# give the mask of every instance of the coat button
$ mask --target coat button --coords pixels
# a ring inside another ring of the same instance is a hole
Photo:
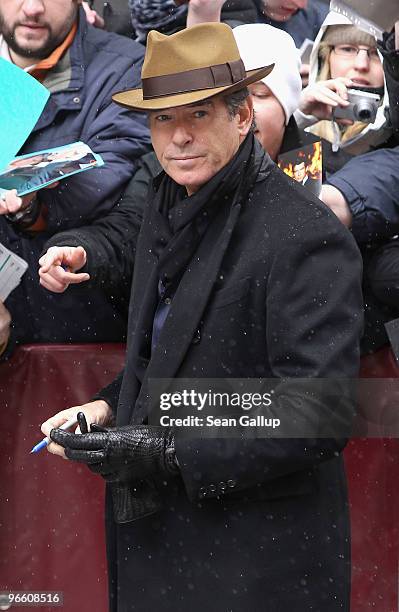
[[[192,340],[192,344],[194,344],[195,345],[200,343],[201,339],[201,333],[199,327],[196,331]]]
[[[80,103],[80,99],[79,97],[75,97],[74,96],[73,101],[75,104],[79,104]]]
[[[236,486],[237,482],[236,480],[232,479],[228,480],[227,483],[228,487],[233,488]]]
[[[198,494],[200,498],[204,498],[206,496],[207,492],[207,491],[206,487],[200,487],[199,492]]]
[[[170,305],[172,302],[171,298],[167,297],[168,298],[165,298],[164,302],[166,305]]]

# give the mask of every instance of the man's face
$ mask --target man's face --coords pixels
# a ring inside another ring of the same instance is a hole
[[[30,58],[34,61],[48,57],[55,48],[61,44],[69,32],[76,18],[78,4],[81,0],[0,0],[0,31],[9,47],[14,53],[23,58]]]
[[[275,160],[279,154],[285,131],[285,113],[280,103],[265,83],[260,81],[248,86],[253,103],[256,127],[255,135],[273,160]]]
[[[206,183],[222,168],[231,160],[249,131],[252,119],[252,105],[250,100],[246,100],[241,110],[233,118],[229,114],[228,109],[224,101],[219,95],[208,100],[194,104],[171,108],[160,111],[151,111],[149,115],[152,143],[158,159],[166,173],[177,183],[185,186],[189,195],[195,192]]]
[[[272,19],[276,21],[282,21],[280,22],[288,21],[298,10],[307,8],[308,0],[264,0],[264,9],[267,16]]]
[[[297,182],[301,182],[305,179],[306,175],[306,167],[304,162],[303,162],[296,164],[294,167],[294,177]]]

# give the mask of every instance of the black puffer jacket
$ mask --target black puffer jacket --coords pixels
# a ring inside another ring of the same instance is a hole
[[[106,30],[131,37],[134,37],[134,30],[131,22],[129,9],[127,0],[109,0],[105,3],[104,0],[91,0],[89,3],[90,7],[96,11],[104,20]]]
[[[394,31],[384,37],[383,43],[380,47],[380,50],[384,58],[384,68],[390,101],[390,110],[391,122],[395,132],[396,139],[399,141],[399,49],[395,49],[395,36]]]

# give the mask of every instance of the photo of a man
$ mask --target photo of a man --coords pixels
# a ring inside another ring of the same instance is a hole
[[[73,143],[73,144],[29,156],[14,159],[0,175],[0,189],[16,189],[19,195],[30,193],[62,178],[90,168],[99,165],[98,155],[97,158],[88,146],[83,143]]]
[[[294,166],[294,178],[297,182],[311,190],[317,196],[320,192],[321,185],[318,180],[313,179],[309,176],[307,166],[304,159],[299,158],[297,162]]]
[[[318,197],[321,191],[322,183],[322,160],[321,143],[318,141],[289,152],[280,156],[278,160],[278,165],[285,173],[312,193]]]

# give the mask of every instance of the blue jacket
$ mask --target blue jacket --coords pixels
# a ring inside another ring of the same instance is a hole
[[[341,169],[328,178],[328,183],[339,189],[347,201],[353,215],[352,230],[353,234],[360,246],[365,245],[371,246],[385,242],[399,232],[399,178],[398,174],[399,152],[399,147],[392,148],[382,148],[354,158]],[[399,51],[395,50],[395,38],[393,33],[384,36],[384,41],[380,46],[380,50],[384,57],[384,67],[390,103],[390,121],[394,131],[394,136],[384,147],[392,146],[398,142],[399,128]]]
[[[31,238],[28,234],[20,232],[3,217],[0,218],[0,241],[29,262],[29,268],[18,288],[12,292],[5,304],[11,312],[14,328],[13,338],[20,342],[61,342],[110,341],[123,339],[126,326],[118,311],[118,303],[112,303],[99,289],[86,294],[85,290],[57,295],[49,293],[39,285],[37,276],[38,260],[47,239],[56,232],[89,224],[94,220],[103,217],[114,207],[135,170],[138,159],[149,149],[150,139],[145,115],[132,112],[113,103],[111,97],[114,92],[140,86],[140,73],[145,49],[141,45],[124,37],[87,26],[84,11],[80,9],[78,30],[72,45],[60,62],[48,75],[43,83],[51,90],[51,96],[36,126],[20,152],[25,154],[82,140],[103,157],[105,165],[62,181],[57,188],[41,190],[38,196],[48,209],[47,230]]]
[[[111,209],[121,194],[125,185],[134,172],[138,158],[149,149],[150,141],[145,114],[132,112],[113,103],[111,97],[114,92],[140,86],[140,76],[144,50],[141,45],[126,38],[88,26],[81,8],[79,27],[67,59],[70,63],[59,77],[60,83],[53,73],[43,84],[51,89],[51,96],[31,135],[19,153],[23,154],[63,145],[80,140],[86,143],[97,153],[101,154],[105,163],[104,167],[74,177],[62,183],[59,189],[40,191],[40,199],[49,206],[48,227],[51,232],[76,226],[103,215]]]
[[[381,149],[353,158],[340,170],[328,178],[328,183],[339,189],[347,201],[353,215],[352,230],[354,236],[359,245],[369,243],[381,243],[399,232],[399,176],[398,172],[399,162],[399,146],[391,149]]]

